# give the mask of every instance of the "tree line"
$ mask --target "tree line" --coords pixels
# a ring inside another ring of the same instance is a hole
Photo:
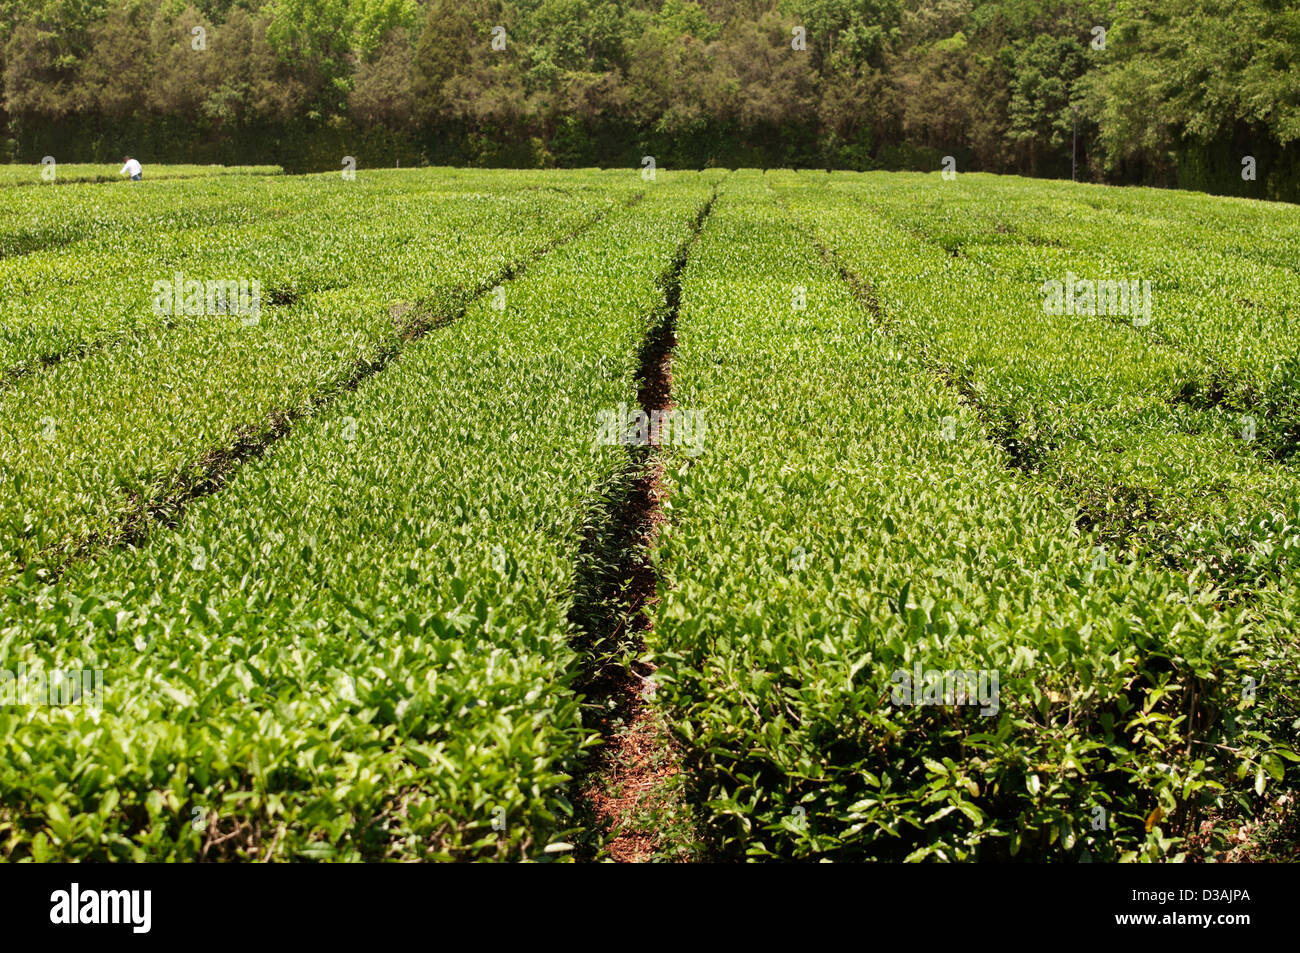
[[[531,166],[637,165],[648,154],[664,167],[720,166],[935,169],[950,155],[959,169],[1069,177],[1075,160],[1080,179],[1174,185],[1295,201],[1300,177],[1300,0],[218,0],[0,0],[0,70],[3,78],[2,149],[9,161],[104,161],[130,151],[152,161],[278,163],[293,171],[338,168],[344,154],[364,165],[436,163]]]

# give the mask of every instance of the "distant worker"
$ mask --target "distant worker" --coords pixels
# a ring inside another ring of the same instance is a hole
[[[124,157],[125,162],[120,174],[129,174],[131,181],[140,181],[142,178],[142,168],[140,163],[129,155]]]

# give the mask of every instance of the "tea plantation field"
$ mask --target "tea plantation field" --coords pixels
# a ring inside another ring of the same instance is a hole
[[[142,182],[44,181],[31,166],[1,177],[0,236],[0,860],[973,860],[1134,861],[1294,858],[1300,717],[1300,208],[1229,198],[970,174],[678,171],[357,170],[353,175],[281,176],[273,169],[158,168]]]

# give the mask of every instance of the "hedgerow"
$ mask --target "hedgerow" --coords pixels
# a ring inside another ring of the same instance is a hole
[[[928,367],[927,353],[882,329],[808,235],[765,196],[761,178],[731,181],[686,273],[674,366],[675,399],[708,414],[713,438],[700,459],[670,454],[670,517],[659,544],[662,577],[652,648],[657,651],[659,694],[688,754],[717,851],[751,857],[933,859],[1154,859],[1179,855],[1181,842],[1240,765],[1278,770],[1281,745],[1244,738],[1244,680],[1259,677],[1249,626],[1238,613],[1218,611],[1216,591],[1205,583],[1125,555],[1107,557],[1073,522],[1073,501],[1057,487],[1014,467],[959,391]],[[997,672],[1000,676],[1000,706],[982,715],[979,706],[907,705],[892,696],[897,674],[923,670]],[[868,271],[893,321],[912,323],[881,268],[914,268],[933,281],[942,263],[894,257]],[[806,309],[792,309],[791,288],[806,288]]]
[[[619,703],[598,677],[628,666],[640,700],[673,734],[701,854],[718,858],[866,860],[1182,860],[1212,854],[1225,818],[1252,816],[1296,783],[1296,600],[1288,582],[1300,565],[1300,496],[1295,467],[1294,216],[1267,204],[997,178],[793,173],[514,172],[441,169],[296,178],[239,176],[132,187],[15,188],[0,216],[0,295],[6,302],[0,369],[0,693],[14,671],[92,670],[103,677],[103,704],[0,704],[0,857],[16,860],[373,859],[559,859],[596,842],[582,800]],[[257,278],[265,291],[260,317],[156,313],[151,282],[180,271],[190,278]],[[1043,284],[1067,276],[1152,280],[1152,320],[1045,309]],[[642,400],[704,426],[632,453],[606,422]]]
[[[73,565],[54,586],[27,572],[9,590],[0,627],[0,653],[8,666],[103,669],[104,706],[0,711],[0,842],[11,859],[540,859],[565,856],[573,818],[571,779],[593,737],[572,684],[580,667],[569,616],[576,554],[597,490],[623,468],[623,456],[593,442],[597,414],[632,395],[633,358],[645,316],[661,303],[656,277],[667,266],[709,190],[693,176],[656,184],[636,206],[618,205],[598,226],[536,260],[505,288],[505,309],[497,311],[491,293],[472,301],[458,320],[411,342],[388,367],[297,423],[264,456],[243,462],[220,492],[194,501],[171,528],[157,525],[139,547],[107,549]]]

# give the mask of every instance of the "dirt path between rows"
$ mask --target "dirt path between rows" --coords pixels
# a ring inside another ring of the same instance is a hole
[[[653,624],[647,609],[656,602],[658,580],[651,556],[664,521],[664,462],[653,444],[630,447],[623,480],[606,495],[603,507],[609,518],[588,539],[585,548],[595,569],[578,582],[573,619],[584,635],[580,648],[589,664],[583,688],[595,713],[603,744],[579,784],[581,803],[592,837],[579,853],[580,859],[636,863],[659,859],[686,859],[689,821],[680,786],[681,759],[665,724],[652,706],[654,665],[644,659],[647,633]],[[717,189],[694,218],[689,232],[660,281],[665,300],[651,317],[637,358],[638,407],[647,414],[672,410],[672,360],[680,302],[682,272],[717,198]]]

